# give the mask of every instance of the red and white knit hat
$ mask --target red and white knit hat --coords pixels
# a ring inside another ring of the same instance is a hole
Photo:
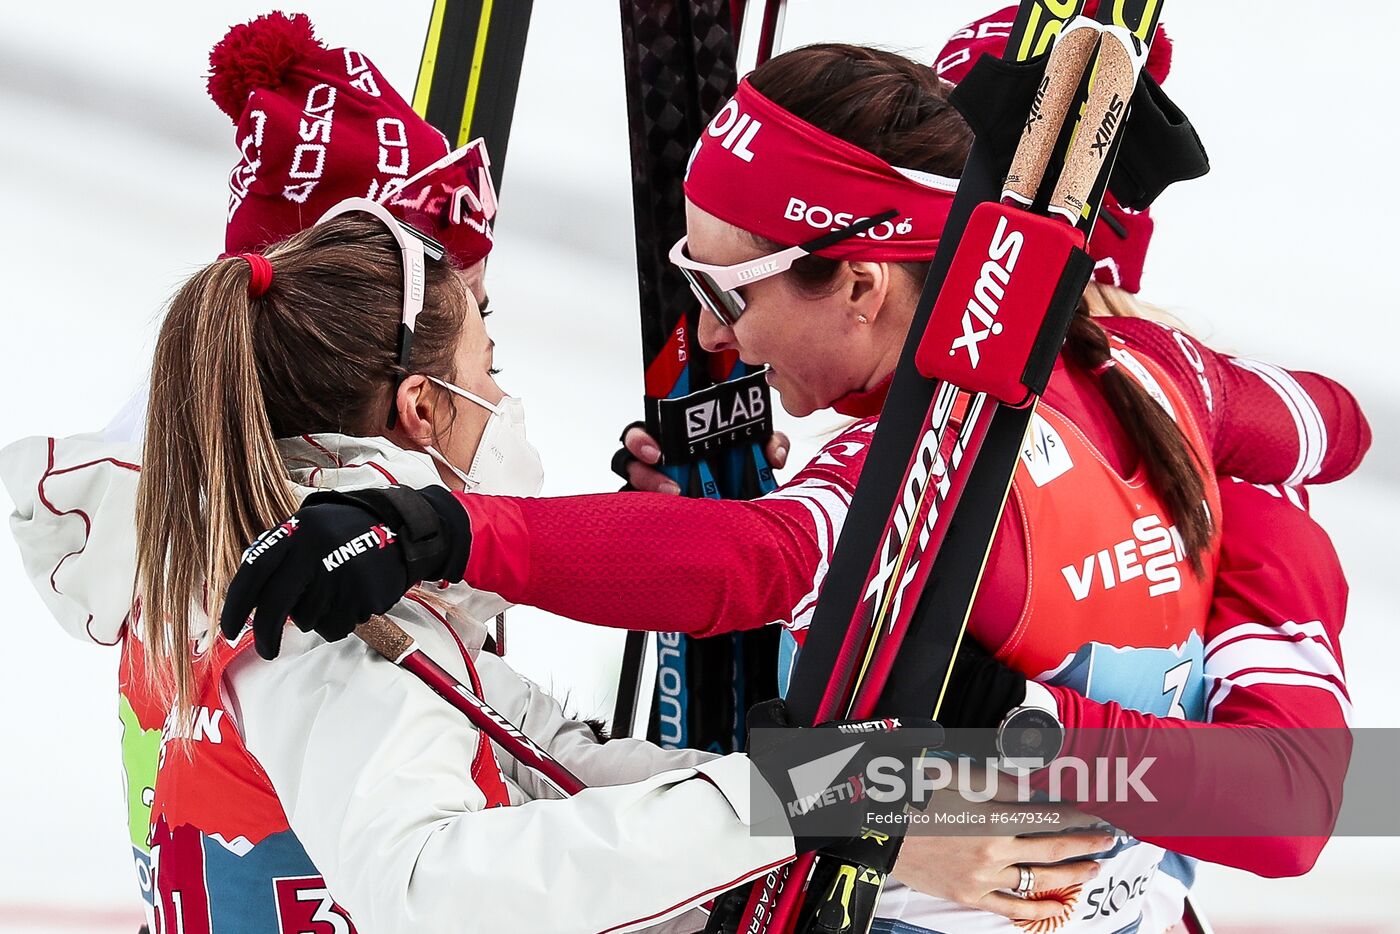
[[[1147,249],[1155,226],[1148,211],[1136,212],[1122,207],[1109,191],[1105,197],[1104,206],[1088,248],[1096,263],[1094,277],[1096,281],[1118,286],[1135,294],[1140,290]],[[937,57],[933,66],[939,76],[955,84],[963,79],[983,53],[1000,57],[1004,52],[1017,11],[1012,5],[965,27],[952,36]],[[1170,71],[1173,50],[1171,41],[1159,24],[1145,68],[1159,84],[1164,82]],[[1100,0],[1088,0],[1083,15],[1095,16]]]
[[[495,207],[484,148],[479,145],[446,168],[437,168],[406,190],[399,187],[450,153],[447,139],[415,113],[366,56],[348,48],[327,49],[316,37],[309,17],[275,12],[231,28],[210,53],[209,95],[235,123],[240,159],[229,176],[230,195],[225,244],[226,254],[254,252],[311,226],[330,207],[351,196],[385,201],[389,211],[443,244],[458,265],[467,267],[484,258],[493,246],[489,222]]]

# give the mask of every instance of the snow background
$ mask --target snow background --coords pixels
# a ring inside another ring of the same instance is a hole
[[[1397,241],[1388,216],[1339,193],[1358,189],[1396,147],[1391,66],[1365,39],[1400,32],[1396,5],[1385,0],[1352,0],[1342,16],[1303,0],[1278,0],[1270,23],[1254,23],[1255,3],[1177,1],[1166,18],[1178,45],[1170,91],[1191,114],[1213,157],[1213,174],[1170,193],[1162,202],[1143,295],[1173,310],[1215,346],[1341,377],[1363,400],[1375,431],[1375,449],[1355,478],[1315,493],[1314,512],[1334,535],[1353,585],[1346,652],[1358,726],[1398,726],[1388,663],[1399,654],[1392,530],[1399,527],[1400,399],[1393,363]],[[6,364],[0,371],[0,444],[28,434],[63,434],[97,429],[141,383],[162,306],[181,281],[221,251],[226,175],[234,162],[233,129],[202,92],[207,51],[229,25],[267,11],[263,2],[8,3],[0,9],[0,301]],[[617,486],[606,467],[619,427],[638,413],[641,381],[619,40],[612,3],[539,0],[525,63],[490,281],[502,385],[529,403],[531,438],[546,456],[548,493],[592,492]],[[139,913],[123,824],[114,682],[116,652],[75,644],[53,624],[22,575],[11,539],[0,534],[0,592],[8,602],[7,646],[0,650],[0,801],[0,931],[132,931]],[[1226,930],[1399,931],[1391,898],[1400,848],[1389,838],[1332,841],[1315,872],[1300,880],[1272,881],[1208,866],[1197,890],[1214,920]],[[783,45],[830,39],[884,43],[928,61],[949,32],[988,10],[987,0],[794,0]],[[518,609],[511,616],[510,659],[520,670],[556,690],[579,715],[608,715],[622,636]],[[365,50],[404,95],[411,94],[430,3],[320,0],[301,4],[329,44]],[[833,419],[779,420],[795,441],[794,465],[813,454]],[[1272,50],[1260,62],[1240,57],[1249,48]]]

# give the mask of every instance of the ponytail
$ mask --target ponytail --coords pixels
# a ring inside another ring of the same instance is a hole
[[[402,308],[403,270],[397,243],[380,220],[349,214],[299,233],[263,252],[253,292],[253,263],[241,257],[218,261],[196,274],[172,300],[156,342],[136,518],[137,574],[141,624],[151,685],[172,701],[179,718],[187,718],[195,698],[196,644],[213,637],[211,625],[244,549],[262,532],[297,510],[297,497],[275,439],[317,433],[380,435],[401,372],[396,355]],[[472,299],[462,276],[446,264],[434,263],[426,271],[423,308],[414,326],[413,371],[453,381],[455,352]]]
[[[1062,354],[1068,362],[1096,374],[1103,396],[1141,457],[1146,474],[1152,486],[1163,498],[1176,525],[1192,568],[1199,576],[1203,570],[1203,554],[1208,547],[1214,530],[1214,522],[1206,502],[1206,491],[1201,454],[1194,449],[1171,416],[1151,397],[1138,381],[1113,364],[1106,332],[1089,316],[1086,304],[1082,304],[1071,325]]]
[[[277,449],[262,392],[253,339],[253,317],[269,297],[249,298],[250,264],[238,258],[219,261],[196,275],[174,298],[163,326],[153,361],[147,425],[136,511],[137,573],[142,600],[142,632],[147,653],[169,664],[148,666],[177,711],[188,712],[193,704],[193,659],[188,645],[206,634],[192,631],[192,598],[199,594],[205,616],[221,597],[247,543],[298,507]]]

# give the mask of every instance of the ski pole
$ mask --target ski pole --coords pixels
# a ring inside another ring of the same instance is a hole
[[[1012,166],[1002,198],[1008,202],[1030,206],[1041,188],[1060,129],[1079,88],[1086,67],[1092,64],[1089,92],[1046,211],[1073,227],[1092,219],[1091,196],[1116,154],[1116,143],[1146,50],[1125,28],[1094,24],[1069,28],[1052,56]],[[808,853],[794,862],[786,885],[778,884],[764,894],[777,896],[764,926],[759,912],[757,888],[746,909],[745,920],[773,934],[786,934],[795,925],[815,857]],[[847,715],[858,717],[875,706],[905,629],[893,624],[878,649],[871,645],[854,687]],[[854,919],[842,912],[850,931],[866,931],[874,915]],[[952,518],[948,510],[938,512],[930,537],[941,540],[940,529]],[[1059,116],[1060,121],[1037,129],[1037,108],[1044,106],[1043,117]],[[828,687],[822,707],[841,696]],[[935,717],[947,681],[946,671],[935,707]],[[966,621],[966,611],[957,622],[960,640]],[[882,618],[891,606],[886,596],[879,610]],[[916,593],[929,570],[919,569]]]
[[[514,758],[533,770],[561,795],[568,797],[584,789],[585,785],[564,766],[426,654],[412,637],[401,627],[381,614],[355,628],[355,635],[388,661],[409,672],[466,716],[483,734]]]

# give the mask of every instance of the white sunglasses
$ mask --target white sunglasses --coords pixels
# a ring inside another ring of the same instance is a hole
[[[463,223],[473,213],[480,214],[485,222],[492,220],[497,213],[498,203],[496,191],[490,173],[490,162],[484,138],[479,138],[450,152],[404,181],[387,185],[376,200],[383,205],[398,206],[428,215],[433,222],[442,228]],[[456,178],[468,184],[453,184],[452,174],[446,171],[462,162],[464,175]],[[439,189],[449,197],[439,198]],[[434,179],[435,174],[444,177]]]
[[[683,236],[670,250],[669,260],[679,269],[702,306],[713,314],[725,327],[733,327],[746,307],[738,288],[743,285],[751,284],[786,272],[799,259],[862,233],[899,216],[898,211],[891,209],[835,230],[813,240],[753,259],[727,266],[702,263],[691,258],[687,251],[688,237]]]
[[[404,276],[403,299],[396,358],[400,372],[407,373],[416,320],[423,307],[426,272],[425,257],[440,262],[445,254],[443,246],[411,225],[397,220],[382,204],[363,198],[349,198],[333,206],[318,219],[317,225],[348,213],[366,213],[381,221],[393,236],[399,248]],[[391,405],[387,424],[391,429],[396,421],[396,406]],[[400,378],[395,378],[395,391]]]

